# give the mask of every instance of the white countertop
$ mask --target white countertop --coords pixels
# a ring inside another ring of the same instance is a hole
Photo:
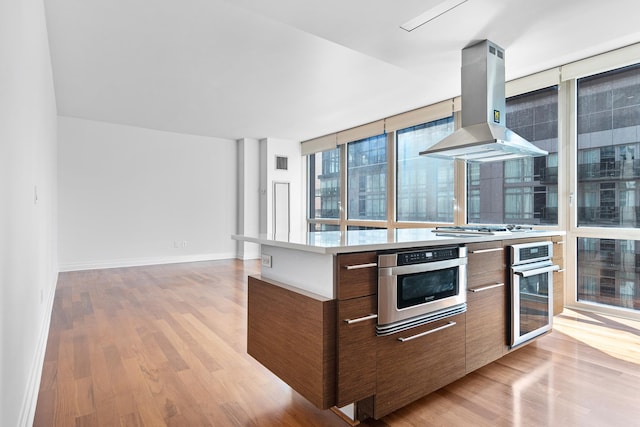
[[[374,250],[400,249],[414,247],[481,242],[488,241],[564,235],[563,231],[534,230],[528,231],[512,232],[508,234],[484,235],[441,235],[430,228],[411,228],[407,229],[385,230],[356,230],[343,233],[337,231],[311,232],[298,236],[292,236],[287,240],[275,239],[266,235],[251,236],[241,235],[233,235],[232,239],[264,245],[324,254],[332,254],[358,252]]]

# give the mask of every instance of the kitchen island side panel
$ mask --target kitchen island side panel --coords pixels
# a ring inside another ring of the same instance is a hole
[[[299,293],[288,287],[263,278],[259,276],[250,276],[248,280],[248,297],[247,352],[259,362],[308,400],[319,408],[327,409],[335,405],[335,377],[336,301],[305,293]]]
[[[323,254],[262,244],[261,249],[262,262],[261,273],[262,278],[276,281],[331,299],[335,299],[334,272],[334,256],[330,254]]]

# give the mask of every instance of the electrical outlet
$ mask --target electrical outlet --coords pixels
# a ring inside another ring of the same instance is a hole
[[[261,263],[263,267],[271,268],[272,266],[272,256],[270,255],[262,254],[261,257]]]
[[[187,247],[187,242],[188,241],[184,240],[182,242],[182,247],[185,248]]]
[[[179,248],[179,242],[176,240],[174,240],[173,245],[174,248]]]

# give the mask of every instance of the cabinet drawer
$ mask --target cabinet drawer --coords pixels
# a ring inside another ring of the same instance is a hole
[[[374,418],[379,418],[464,376],[465,372],[465,313],[384,337],[378,337],[378,368],[377,389],[375,401]],[[426,335],[418,335],[430,331],[434,331]]]
[[[506,254],[501,241],[491,241],[493,242],[476,243],[467,245],[468,266],[467,267],[467,289],[498,283],[504,283],[505,278],[506,260]]]
[[[478,292],[469,292],[466,319],[466,373],[471,372],[503,356],[507,350],[507,302],[508,298],[506,285],[503,283],[498,285],[491,285],[476,288]]]
[[[336,268],[337,284],[337,294],[339,300],[371,295],[377,294],[377,279],[378,275],[377,262],[377,252],[362,252],[364,253],[342,254],[337,256]]]
[[[377,299],[375,295],[338,301],[338,330],[337,353],[337,406],[343,406],[356,401],[362,400],[375,394],[376,386],[376,338],[375,327],[378,320],[371,315],[377,314]]]

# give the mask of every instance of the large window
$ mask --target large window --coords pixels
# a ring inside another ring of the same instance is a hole
[[[640,224],[640,163],[636,157],[640,152],[640,64],[582,78],[577,80],[577,149],[575,174],[576,184],[577,251],[576,302],[581,303],[594,303],[602,306],[640,310],[640,283],[638,272],[640,268],[640,241],[636,230]],[[588,226],[588,236],[582,237],[583,231]]]
[[[397,190],[396,213],[397,221],[453,222],[454,178],[454,160],[445,160],[419,156],[419,153],[454,131],[453,116],[443,119],[397,131],[396,136],[397,170]]]
[[[633,66],[578,80],[578,103],[577,180],[578,226],[585,226],[634,228],[639,226],[640,206],[639,201],[640,159],[634,159],[640,152],[640,66]]]
[[[376,136],[349,143],[347,149],[348,213],[348,219],[369,220],[387,220],[387,141],[386,134]]]
[[[468,223],[548,224],[553,225],[558,224],[558,161],[557,157],[558,145],[558,88],[553,87],[507,99],[506,126],[535,145],[549,152],[549,156],[508,160],[503,162],[483,163],[468,163],[467,180],[468,186],[467,201]]]

